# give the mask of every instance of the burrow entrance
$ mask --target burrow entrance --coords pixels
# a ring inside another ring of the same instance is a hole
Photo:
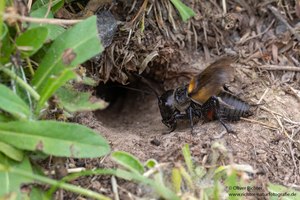
[[[163,127],[160,121],[161,117],[159,111],[157,102],[157,98],[154,92],[144,83],[135,79],[127,85],[123,85],[119,83],[110,81],[106,83],[100,83],[96,88],[96,95],[102,99],[109,103],[109,105],[106,109],[97,111],[96,110],[95,114],[98,120],[105,126],[109,128],[122,130],[127,129],[134,129],[151,124],[151,122],[159,123],[154,125]],[[155,87],[157,87],[160,91],[159,85],[154,83]]]

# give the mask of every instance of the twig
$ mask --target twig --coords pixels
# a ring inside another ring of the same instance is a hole
[[[148,65],[149,62],[153,60],[153,58],[159,55],[157,51],[155,49],[154,51],[147,55],[145,59],[143,60],[141,66],[140,64],[139,73],[140,74],[145,70]]]
[[[224,16],[227,12],[226,0],[222,0],[223,14]]]
[[[268,128],[272,129],[273,130],[278,130],[278,127],[272,125],[266,124],[266,123],[251,119],[241,117],[242,120],[247,121],[253,123],[259,124],[267,127]]]
[[[136,6],[137,0],[133,0],[135,1],[133,2],[131,7],[129,11],[128,12],[129,15],[134,9],[135,7],[136,9]]]
[[[284,131],[283,131],[286,136],[293,142],[295,143],[296,142],[300,144],[300,142],[299,141],[295,141],[294,139],[290,137],[286,130],[284,128]]]
[[[261,106],[260,109],[264,110],[272,114],[278,115],[279,116],[283,118],[283,120],[291,124],[298,125],[300,125],[300,122],[294,121],[293,121],[287,117],[282,114],[279,113],[271,110],[263,106]]]
[[[72,173],[76,173],[81,172],[86,170],[86,168],[80,167],[76,168],[73,168],[67,169],[67,173],[69,174]],[[55,171],[53,170],[49,171],[47,170],[43,172],[47,175],[54,175],[55,173]]]
[[[3,19],[5,20],[12,19],[19,20],[23,22],[40,23],[48,24],[65,25],[70,25],[78,23],[82,21],[83,20],[69,20],[59,19],[41,18],[36,18],[24,16],[21,16],[16,14],[12,14],[4,13],[3,15]]]
[[[127,40],[125,44],[127,46],[129,44],[132,33],[132,29],[130,29],[129,32]]]
[[[298,125],[300,125],[300,122],[294,121],[293,121],[290,119],[286,117],[284,117],[283,120],[291,124]]]
[[[144,0],[144,1],[136,15],[134,17],[129,23],[129,24],[133,25],[133,24],[139,17],[142,13],[144,11],[145,11],[146,8],[148,3],[148,0]]]
[[[227,132],[226,130],[223,130],[221,133],[215,136],[213,136],[213,139],[219,139],[223,137]]]
[[[273,20],[269,26],[262,32],[258,34],[254,35],[244,39],[244,40],[242,39],[236,43],[239,44],[243,44],[247,41],[255,38],[260,37],[265,34],[265,33],[269,31],[269,30],[272,26],[274,24],[275,20]]]
[[[31,9],[32,3],[33,1],[32,0],[28,0],[27,7],[29,12]]]
[[[298,94],[298,92],[292,87],[288,85],[287,85],[292,93],[296,96],[297,99],[300,103],[300,94]]]
[[[287,66],[271,65],[262,65],[260,66],[256,66],[257,68],[266,70],[277,71],[291,71],[300,72],[300,67],[292,66]]]
[[[49,0],[47,11],[44,17],[45,18],[47,18],[51,10],[52,6],[52,0]]]
[[[259,107],[263,110],[264,110],[272,114],[273,113],[279,116],[283,117],[283,115],[279,113],[269,109],[264,106]]]
[[[297,168],[296,160],[294,154],[294,150],[293,150],[291,142],[288,142],[290,152],[293,162],[295,169],[295,171],[298,171],[298,166]]]
[[[289,139],[293,142],[296,142],[287,132],[281,121],[279,117],[272,113],[273,117],[277,120],[278,123],[281,128],[281,132],[283,132],[287,137]],[[299,142],[298,140],[297,142]]]
[[[295,37],[300,43],[300,36],[295,30],[287,21],[280,13],[277,8],[276,8],[273,6],[269,5],[267,6],[275,16],[279,20],[284,24],[286,25],[286,26],[289,30]]]
[[[111,178],[112,190],[114,195],[114,199],[117,200],[121,199],[119,198],[118,187],[117,181],[115,177],[116,176],[112,176]]]
[[[276,120],[278,124],[281,128],[281,132],[286,132],[284,127],[281,121],[278,116],[274,115],[276,114],[271,113]]]
[[[269,88],[267,88],[257,103],[258,104],[262,103],[261,102],[264,98],[268,92],[269,90]]]

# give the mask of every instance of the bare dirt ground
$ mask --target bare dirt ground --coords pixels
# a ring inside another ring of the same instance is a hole
[[[250,164],[257,172],[255,179],[261,179],[289,186],[299,186],[300,178],[300,127],[300,102],[295,95],[289,94],[289,90],[285,89],[291,86],[300,86],[294,83],[283,86],[276,79],[272,82],[268,77],[268,72],[259,74],[252,69],[242,70],[236,65],[235,81],[231,85],[233,90],[241,92],[239,96],[243,99],[250,103],[257,103],[260,99],[263,104],[258,107],[254,115],[249,117],[249,121],[242,120],[235,123],[229,123],[236,132],[236,134],[232,134],[224,133],[224,128],[219,122],[199,123],[196,125],[194,130],[197,134],[193,136],[190,131],[189,125],[184,122],[172,133],[164,134],[169,130],[161,123],[161,119],[155,95],[145,95],[138,92],[128,91],[125,95],[120,97],[114,105],[106,110],[87,114],[78,118],[81,123],[85,124],[100,133],[111,142],[112,150],[122,150],[133,154],[143,161],[153,158],[160,162],[173,162],[182,161],[181,152],[182,146],[186,143],[190,145],[191,151],[196,163],[201,164],[205,164],[205,160],[210,153],[211,146],[214,141],[219,141],[224,144],[233,159],[232,162],[239,164]],[[225,165],[232,161],[225,161]]]

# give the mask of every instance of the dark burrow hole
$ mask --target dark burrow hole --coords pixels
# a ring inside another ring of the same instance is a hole
[[[97,111],[95,113],[98,120],[103,123],[103,125],[110,127],[120,127],[125,124],[137,123],[145,120],[149,120],[146,115],[155,112],[154,115],[160,117],[158,108],[157,101],[155,94],[147,85],[138,80],[133,80],[129,84],[125,85],[115,82],[109,81],[106,83],[100,83],[96,88],[96,96],[104,100],[110,104],[106,109]],[[157,88],[158,84],[153,83]]]

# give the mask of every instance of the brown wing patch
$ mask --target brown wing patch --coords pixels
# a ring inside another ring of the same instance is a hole
[[[188,94],[192,93],[195,89],[196,87],[196,78],[194,77],[193,76],[188,86]]]
[[[216,95],[220,92],[220,89],[221,87],[218,88],[211,84],[212,85],[209,85],[202,87],[199,91],[192,94],[190,94],[190,96],[192,99],[192,100],[202,104],[206,102],[211,96]]]
[[[211,96],[216,95],[220,92],[223,85],[229,82],[233,77],[233,68],[229,65],[233,62],[233,58],[231,58],[225,57],[227,58],[222,58],[215,62],[209,66],[202,72],[198,75],[192,78],[188,87],[188,93],[191,98],[195,101],[202,104],[206,102]]]

